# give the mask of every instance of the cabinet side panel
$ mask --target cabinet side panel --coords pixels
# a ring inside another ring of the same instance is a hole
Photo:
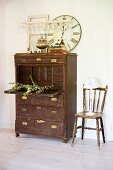
[[[76,108],[77,104],[76,105],[77,101],[77,58],[76,54],[72,56],[67,56],[67,73],[66,88],[66,99],[67,115],[67,138],[72,136],[73,127],[74,123],[74,114],[76,113],[77,107]]]

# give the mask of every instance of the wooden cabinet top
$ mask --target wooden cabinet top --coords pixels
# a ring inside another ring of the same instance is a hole
[[[17,53],[13,56],[18,57],[22,57],[20,56],[24,57],[37,56],[44,57],[48,56],[49,57],[53,56],[57,57],[61,57],[72,56],[77,56],[77,54],[75,53]]]

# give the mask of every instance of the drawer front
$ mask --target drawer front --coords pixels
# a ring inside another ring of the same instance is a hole
[[[16,94],[16,103],[19,104],[29,104],[33,105],[48,106],[63,107],[64,103],[63,99],[64,101],[64,99],[63,95],[59,95],[54,97],[43,96],[37,95],[30,95],[26,97],[21,93],[19,94],[20,93]]]
[[[20,133],[31,134],[42,135],[54,137],[63,137],[64,131],[64,124],[60,122],[48,121],[43,120],[39,119],[30,120],[26,119],[19,119],[15,121],[15,131]]]
[[[30,104],[31,102],[32,95],[31,97],[30,95],[28,96],[27,97],[23,96],[23,93],[20,93],[16,94],[16,103],[19,104]]]
[[[33,105],[31,108],[31,112],[30,116],[34,118],[43,119],[49,120],[62,121],[64,120],[64,109],[60,107],[46,107],[37,105]]]
[[[63,107],[64,104],[63,99],[64,98],[63,95],[59,95],[54,97],[41,96],[43,97],[36,96],[32,97],[31,102],[32,105],[49,106],[59,107]]]
[[[64,58],[60,58],[53,56],[49,57],[45,56],[46,57],[42,56],[44,57],[40,56],[35,56],[27,58],[23,56],[24,57],[19,57],[15,59],[15,63],[18,64],[22,64],[20,63],[25,64],[30,63],[31,64],[35,64],[33,63],[37,64],[46,63],[52,64],[57,63],[61,63],[62,64],[66,62],[66,59]]]
[[[23,118],[29,118],[30,117],[31,109],[32,106],[25,104],[17,104],[16,107],[16,117]]]
[[[64,128],[62,127],[64,127],[63,123],[60,122],[48,121],[34,119],[36,120],[32,121],[31,129],[30,127],[31,133],[32,133],[40,135],[44,135],[54,137],[63,137]]]

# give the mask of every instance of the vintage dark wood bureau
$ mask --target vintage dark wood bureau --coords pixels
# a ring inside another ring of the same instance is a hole
[[[72,135],[73,126],[74,120],[74,114],[76,111],[77,82],[77,55],[74,53],[69,53],[65,54],[61,53],[16,53],[14,57],[15,57],[15,68],[16,82],[27,84],[31,83],[29,76],[31,75],[33,79],[38,85],[43,86],[48,86],[52,85],[56,89],[54,93],[38,94],[33,93],[26,97],[24,97],[22,92],[16,93],[16,113],[15,128],[16,136],[19,136],[20,133],[25,134],[39,135],[51,137],[60,138],[66,143]]]

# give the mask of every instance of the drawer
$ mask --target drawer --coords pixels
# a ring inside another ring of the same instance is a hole
[[[19,104],[30,104],[31,102],[31,100],[32,96],[30,95],[26,97],[22,95],[24,94],[22,93],[20,93],[20,92],[16,94],[16,103]]]
[[[32,121],[32,124],[30,129],[31,131],[31,133],[35,134],[48,136],[55,137],[63,137],[64,127],[63,123],[59,122],[49,121],[40,120],[34,119],[36,120]]]
[[[35,94],[27,96],[28,97],[23,96],[23,93],[17,93],[16,96],[16,103],[19,104],[29,104],[33,105],[48,106],[63,107],[64,103],[63,99],[64,101],[64,99],[63,95],[59,95],[54,97],[51,97],[46,95],[42,95],[38,94],[40,95]]]
[[[32,97],[31,102],[32,105],[49,106],[59,107],[63,107],[64,103],[63,99],[64,101],[64,99],[63,95],[59,95],[54,97],[42,96],[37,96],[39,95]]]
[[[42,135],[53,137],[63,137],[64,131],[64,124],[60,122],[48,121],[37,119],[32,120],[24,119],[19,119],[15,121],[15,131],[19,133],[31,134]]]
[[[47,107],[35,105],[34,104],[31,108],[31,112],[30,116],[34,118],[43,119],[52,120],[59,121],[63,121],[64,119],[64,108],[58,107],[48,107],[47,105]]]
[[[43,63],[41,64],[48,63],[48,64],[61,63],[62,64],[66,62],[66,58],[65,57],[61,58],[58,56],[53,56],[51,55],[50,57],[46,56],[41,56],[37,55],[39,56],[30,56],[27,58],[26,56],[16,57],[15,58],[15,63],[18,64],[22,64],[20,63],[25,64],[29,63],[32,64],[40,64]]]
[[[25,118],[29,118],[30,117],[31,107],[30,105],[24,104],[17,104],[16,107],[16,117]]]

